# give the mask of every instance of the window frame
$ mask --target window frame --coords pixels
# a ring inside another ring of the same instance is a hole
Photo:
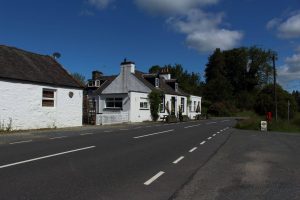
[[[41,104],[43,108],[55,108],[56,106],[56,94],[57,90],[53,89],[46,88],[42,88],[42,104]],[[48,97],[44,95],[44,92],[51,92],[53,93],[53,97]],[[44,101],[45,102],[47,101],[53,101],[53,106],[52,103],[49,107],[49,105],[45,105]]]
[[[186,112],[185,111],[185,98],[181,97],[181,103],[182,113]]]
[[[141,97],[140,100],[140,108],[138,109],[143,110],[149,110],[150,108],[149,102],[148,98],[145,98]],[[146,106],[146,107],[143,106],[147,105]]]
[[[165,96],[163,96],[161,100],[162,100],[159,105],[159,109],[160,113],[165,113]]]
[[[123,98],[121,97],[109,97],[105,98],[105,109],[112,109],[119,110],[123,110]],[[109,106],[107,106],[107,103],[112,103],[113,105],[113,107]],[[117,106],[116,107],[116,103],[121,103],[121,107]]]

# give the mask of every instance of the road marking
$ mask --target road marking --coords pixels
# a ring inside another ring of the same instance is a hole
[[[56,137],[48,138],[51,140],[60,139],[68,137],[66,136],[58,136],[60,137]]]
[[[195,147],[190,150],[188,151],[191,153],[197,149],[197,147]]]
[[[9,143],[9,144],[13,145],[14,144],[27,143],[32,142],[32,140],[23,140],[25,141],[21,141]]]
[[[148,185],[147,186],[149,185],[165,173],[162,171],[161,171],[154,176],[144,183],[144,185]]]
[[[93,135],[95,133],[84,133],[79,135],[83,136],[88,135]]]
[[[209,140],[210,140],[213,138],[211,137],[206,138]]]
[[[178,159],[173,162],[173,164],[175,164],[179,163],[183,158],[184,160],[184,156],[179,157]]]
[[[88,147],[77,149],[72,150],[59,153],[49,155],[35,158],[31,159],[18,162],[13,163],[0,166],[0,169],[9,167],[22,164],[31,162],[44,159],[48,158],[62,155],[71,153],[85,150],[93,148],[95,148],[95,146],[90,146]]]
[[[215,124],[218,122],[208,122],[210,123],[206,123],[206,125]]]
[[[220,132],[217,132],[218,135]]]
[[[170,129],[172,130],[168,130],[160,132],[149,134],[140,136],[132,137],[135,139],[146,137],[155,135],[165,133],[174,131],[174,129]]]
[[[200,124],[196,124],[198,125],[192,125],[184,127],[185,128],[190,128],[202,125]]]
[[[217,134],[213,134],[213,137],[217,136],[215,135]]]
[[[108,130],[107,130],[103,132],[109,133],[114,131]]]
[[[206,143],[206,141],[204,141],[199,144],[202,145]]]

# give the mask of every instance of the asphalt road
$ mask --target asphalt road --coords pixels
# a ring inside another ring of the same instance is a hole
[[[43,199],[59,200],[74,199],[102,200],[111,199],[150,200],[169,199],[174,197],[194,176],[218,151],[227,141],[233,129],[229,128],[234,125],[235,120],[210,120],[173,124],[157,124],[129,126],[106,129],[94,129],[82,131],[55,132],[55,134],[47,134],[47,137],[38,137],[15,140],[0,145],[0,199],[6,200],[21,199]]]

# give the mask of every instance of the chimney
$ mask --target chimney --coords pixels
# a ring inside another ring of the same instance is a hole
[[[135,73],[135,63],[130,61],[127,61],[126,57],[123,62],[121,64],[121,73]]]
[[[167,67],[163,68],[160,70],[159,76],[160,78],[164,78],[166,80],[170,80],[171,79],[171,75],[169,71],[169,68]]]
[[[92,79],[95,80],[100,78],[103,74],[102,72],[98,71],[93,71],[92,74]]]

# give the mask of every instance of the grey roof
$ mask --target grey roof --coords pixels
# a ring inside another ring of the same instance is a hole
[[[152,74],[146,74],[140,71],[136,70],[134,75],[142,82],[148,87],[152,90],[156,90],[161,91],[166,94],[177,95],[182,96],[186,96],[190,95],[184,92],[184,91],[179,88],[178,87],[178,91],[175,91],[171,86],[167,84],[168,80],[167,82],[164,78],[160,78],[159,84],[159,88],[157,88],[143,77],[146,76],[155,76]],[[177,80],[173,79],[171,81],[173,82]],[[157,74],[156,76],[158,77]]]
[[[66,71],[55,59],[50,56],[37,54],[22,50],[17,48],[0,45],[0,78],[5,79],[9,79],[23,81],[27,81],[37,83],[48,84],[58,86],[62,86],[78,88],[83,88],[83,86]]]
[[[105,82],[104,83],[100,85],[100,87],[93,92],[93,95],[100,95],[104,89],[108,86],[109,86],[109,84],[118,76],[102,76],[96,80],[105,80]]]

